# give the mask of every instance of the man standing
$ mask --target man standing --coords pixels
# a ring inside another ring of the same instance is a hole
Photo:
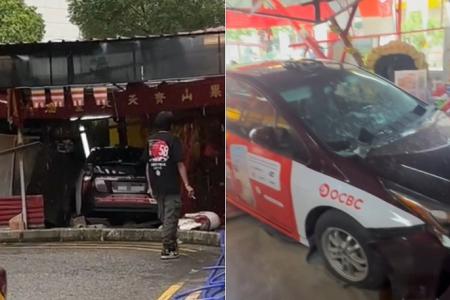
[[[189,184],[186,169],[183,160],[182,146],[180,140],[170,133],[174,117],[171,111],[161,111],[156,117],[154,123],[155,132],[150,136],[148,141],[147,150],[145,154],[147,163],[146,168],[146,173],[149,189],[149,194],[157,200],[158,206],[158,216],[163,224],[162,231],[162,235],[163,249],[161,253],[161,259],[173,259],[179,257],[177,241],[177,231],[178,223],[181,213],[180,176],[190,198],[194,196],[194,190]]]

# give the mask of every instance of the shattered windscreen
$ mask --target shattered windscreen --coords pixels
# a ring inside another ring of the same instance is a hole
[[[344,154],[355,154],[365,155],[370,148],[388,143],[409,133],[434,109],[430,106],[413,97],[380,78],[357,68],[343,69],[325,69],[317,75],[308,77],[294,85],[280,91],[280,95],[288,104],[290,108],[317,137],[334,151]]]

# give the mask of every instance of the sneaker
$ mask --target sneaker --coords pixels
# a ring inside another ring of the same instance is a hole
[[[164,260],[175,259],[179,258],[179,254],[177,250],[175,250],[163,249],[161,252],[161,259]]]

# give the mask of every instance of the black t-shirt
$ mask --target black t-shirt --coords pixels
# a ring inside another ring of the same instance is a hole
[[[179,139],[168,132],[164,131],[160,131],[150,136],[149,138],[145,155],[148,166],[148,173],[152,189],[155,196],[163,194],[176,194],[180,193],[180,180],[178,170],[177,163],[183,161],[183,156],[181,143]]]

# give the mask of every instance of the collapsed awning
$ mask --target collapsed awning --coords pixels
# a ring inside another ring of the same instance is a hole
[[[347,1],[325,0],[270,0],[265,2],[249,0],[232,0],[227,2],[227,29],[246,29],[250,28],[259,29],[268,29],[278,26],[287,26],[291,25],[300,27],[306,24],[310,25],[319,24],[330,20],[359,2],[357,15],[363,17],[383,17],[392,16],[393,12],[393,0],[351,0]]]
[[[341,12],[346,10],[359,0],[346,1],[344,5],[342,1],[328,0],[281,0],[259,1],[246,0],[242,1],[232,1],[227,4],[227,29],[252,28],[262,27],[263,21],[265,18],[267,26],[272,25],[277,26],[299,24],[319,24],[327,21]],[[258,27],[252,27],[251,22],[255,16],[262,17],[258,21]]]

